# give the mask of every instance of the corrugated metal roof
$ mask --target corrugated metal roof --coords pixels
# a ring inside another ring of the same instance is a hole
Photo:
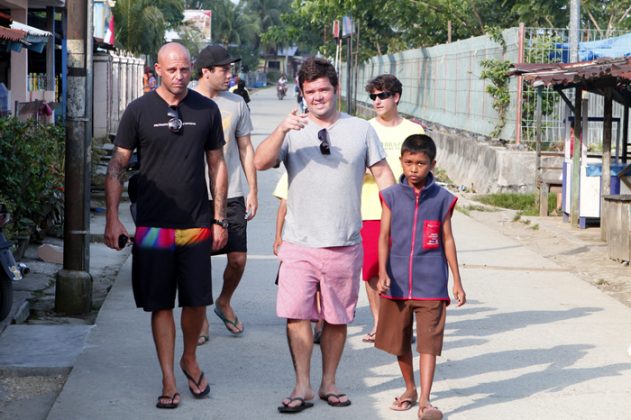
[[[525,81],[535,84],[541,83],[545,86],[566,87],[571,87],[579,85],[589,85],[595,82],[607,82],[612,87],[616,86],[631,91],[631,57],[610,59],[606,58],[582,62],[565,64],[561,63],[527,64],[513,64],[509,76],[522,76]]]
[[[2,39],[12,41],[18,41],[25,37],[27,34],[26,32],[18,29],[7,28],[2,26],[0,26],[0,39]]]
[[[564,64],[560,63],[534,64],[512,64],[513,69],[507,73],[511,76],[522,76],[523,80],[535,86],[552,87],[556,90],[579,87],[584,90],[605,96],[610,91],[613,95],[613,100],[626,105],[631,105],[631,56],[623,58],[606,58],[583,62]]]

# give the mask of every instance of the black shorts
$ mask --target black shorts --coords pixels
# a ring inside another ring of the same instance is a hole
[[[212,255],[218,255],[236,252],[247,253],[247,221],[245,218],[246,213],[245,200],[242,196],[235,198],[231,198],[227,200],[227,214],[226,218],[229,224],[228,231],[228,241],[225,247],[219,250],[212,252]],[[210,201],[211,214],[214,214],[214,209],[213,202]]]
[[[137,227],[132,253],[132,284],[136,306],[149,312],[173,308],[177,291],[179,307],[207,306],[213,304],[210,259],[212,244],[212,236],[210,228],[183,229],[153,228]]]

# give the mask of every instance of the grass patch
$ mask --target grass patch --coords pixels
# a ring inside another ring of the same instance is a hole
[[[468,207],[466,206],[456,206],[455,210],[460,212],[466,215],[466,216],[470,216],[470,211]]]
[[[456,210],[468,216],[470,216],[471,211],[484,212],[494,212],[498,211],[498,210],[491,207],[474,204],[469,204],[467,205],[458,205],[456,206]]]
[[[478,205],[474,204],[470,204],[462,207],[466,207],[469,211],[488,212],[494,212],[499,211],[496,209],[491,207]]]
[[[521,214],[516,216],[517,217],[516,222],[522,215],[529,216],[539,216],[539,211],[538,204],[536,201],[536,193],[529,194],[509,193],[497,193],[495,194],[480,195],[472,198],[484,204],[508,209],[519,210]],[[548,211],[550,212],[556,208],[556,193],[550,193],[548,199]]]
[[[433,171],[432,172],[434,176],[436,181],[448,184],[449,185],[453,184],[453,183],[448,176],[446,171],[440,168],[435,167]]]

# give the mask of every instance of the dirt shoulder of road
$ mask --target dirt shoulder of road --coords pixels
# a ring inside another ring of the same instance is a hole
[[[569,223],[564,222],[562,216],[539,217],[524,216],[518,217],[518,211],[485,206],[471,199],[472,195],[461,195],[457,209],[476,220],[497,230],[503,234],[519,241],[523,246],[548,259],[608,294],[627,306],[631,308],[631,269],[628,261],[624,262],[611,260],[608,256],[608,244],[601,240],[600,227],[591,227],[586,229],[572,228]]]

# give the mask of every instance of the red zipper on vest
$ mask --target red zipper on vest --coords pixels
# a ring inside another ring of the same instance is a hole
[[[409,260],[409,288],[408,299],[412,299],[413,269],[413,259],[416,237],[416,227],[418,220],[418,212],[420,200],[420,196],[422,191],[417,192],[419,193],[414,192],[415,198],[415,206],[413,222],[412,231],[411,247],[410,251]]]

